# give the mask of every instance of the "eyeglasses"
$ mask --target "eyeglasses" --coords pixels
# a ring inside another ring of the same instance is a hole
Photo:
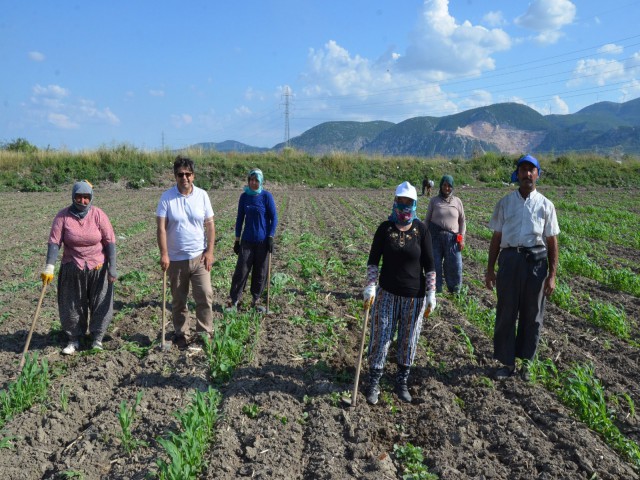
[[[193,174],[193,172],[178,172],[175,174],[177,178],[178,177],[182,178],[187,177],[187,178],[192,176]]]

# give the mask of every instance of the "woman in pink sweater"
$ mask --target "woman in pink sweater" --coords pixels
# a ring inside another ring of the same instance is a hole
[[[64,245],[58,280],[58,305],[61,324],[70,341],[61,353],[68,355],[75,353],[80,347],[80,340],[87,332],[88,327],[93,340],[92,348],[101,349],[103,337],[113,317],[113,284],[117,279],[116,262],[115,237],[113,228],[106,214],[99,208],[92,205],[93,197],[93,189],[91,183],[86,180],[74,183],[72,191],[72,204],[58,212],[53,221],[49,238],[46,265],[41,275],[44,284],[48,284],[53,280],[55,263],[57,259],[60,247]]]

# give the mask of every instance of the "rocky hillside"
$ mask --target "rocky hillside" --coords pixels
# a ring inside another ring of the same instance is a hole
[[[322,123],[291,139],[290,146],[298,150],[318,155],[334,152],[361,153],[372,155],[448,156],[470,157],[492,151],[506,154],[596,151],[601,153],[640,154],[640,98],[623,103],[600,102],[568,115],[543,115],[524,105],[513,103],[497,104],[473,109],[444,117],[415,117],[396,124],[383,121],[365,122],[339,121]],[[243,148],[235,151],[250,151],[248,145],[240,144]],[[286,146],[282,143],[272,148],[279,151]],[[221,151],[220,144],[212,144]]]

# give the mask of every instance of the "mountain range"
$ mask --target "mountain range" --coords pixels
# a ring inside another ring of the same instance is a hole
[[[496,152],[508,154],[534,153],[593,152],[623,154],[640,154],[640,98],[623,103],[599,102],[572,114],[560,115],[556,114],[544,115],[529,107],[518,103],[502,103],[473,109],[442,117],[414,117],[396,124],[384,121],[359,122],[349,121],[333,121],[320,124],[289,140],[289,147],[316,155],[333,152],[360,153],[371,155],[446,156],[469,157],[487,152]],[[219,143],[201,143],[191,147],[207,150],[249,152],[279,151],[286,147],[285,143],[279,143],[270,149],[254,147],[235,141],[227,141]]]

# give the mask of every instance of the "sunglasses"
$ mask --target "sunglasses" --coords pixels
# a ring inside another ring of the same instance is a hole
[[[194,174],[191,172],[178,172],[175,174],[177,178],[178,177],[182,178],[187,177],[187,178],[192,176]]]

